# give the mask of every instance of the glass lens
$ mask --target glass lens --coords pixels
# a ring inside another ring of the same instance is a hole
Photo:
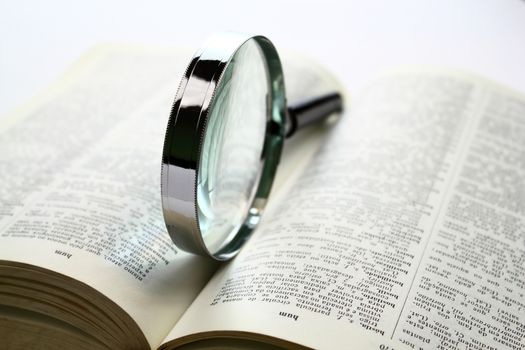
[[[200,230],[208,250],[213,254],[231,240],[245,220],[259,182],[262,165],[262,155],[267,117],[266,99],[269,88],[265,61],[258,45],[254,40],[249,40],[239,48],[227,66],[218,86],[210,109],[201,152],[197,184],[197,211]]]

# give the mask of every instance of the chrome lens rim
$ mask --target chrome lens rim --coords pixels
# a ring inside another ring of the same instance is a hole
[[[163,215],[168,232],[175,245],[185,251],[210,257],[220,261],[228,260],[234,257],[253,232],[260,220],[268,199],[281,154],[285,135],[286,103],[282,67],[277,51],[271,42],[265,36],[231,33],[223,33],[212,37],[202,49],[198,51],[192,59],[180,83],[169,119],[164,143],[161,172],[161,191]],[[269,93],[267,97],[267,122],[263,150],[261,175],[249,210],[243,223],[236,234],[216,252],[210,251],[204,242],[199,225],[197,210],[197,184],[202,144],[210,109],[213,105],[214,96],[226,68],[239,48],[249,40],[253,40],[258,44],[265,62],[269,85]]]

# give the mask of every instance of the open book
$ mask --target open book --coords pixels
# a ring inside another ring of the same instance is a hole
[[[525,349],[525,97],[477,77],[445,71],[404,71],[377,79],[357,96],[337,123],[304,130],[286,146],[271,200],[259,229],[232,262],[221,265],[176,250],[165,229],[160,206],[160,161],[164,132],[175,91],[192,52],[171,49],[103,46],[88,54],[54,86],[12,117],[0,120],[0,349],[206,349],[227,348],[256,349],[293,348],[350,349]],[[309,61],[292,58],[285,68],[289,100],[334,88],[334,78]]]

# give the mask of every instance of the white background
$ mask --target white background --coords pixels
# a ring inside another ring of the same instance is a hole
[[[0,118],[25,102],[55,79],[76,59],[89,48],[100,42],[124,42],[190,46],[198,47],[211,32],[229,30],[240,31],[267,35],[279,48],[289,48],[310,54],[336,72],[352,93],[371,77],[384,70],[406,64],[434,64],[464,69],[478,73],[525,92],[525,0],[359,1],[267,1],[261,2],[239,1],[105,1],[101,0],[79,1],[14,1],[0,0]]]

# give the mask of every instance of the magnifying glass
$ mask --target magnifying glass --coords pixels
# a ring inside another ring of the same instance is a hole
[[[163,214],[167,229],[173,242],[182,250],[224,261],[234,257],[258,224],[267,201],[279,162],[285,138],[292,136],[298,129],[342,110],[342,97],[337,93],[328,94],[287,106],[281,61],[273,44],[266,37],[232,33],[215,35],[192,59],[183,77],[178,90],[167,127],[162,157],[161,188]]]

